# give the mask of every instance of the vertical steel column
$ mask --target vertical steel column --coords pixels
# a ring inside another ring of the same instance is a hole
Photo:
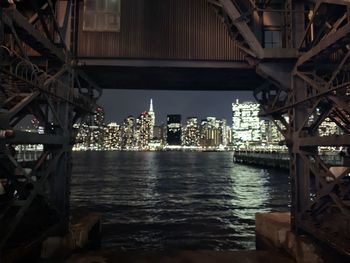
[[[64,139],[63,145],[55,146],[54,152],[59,155],[56,165],[56,169],[51,176],[52,180],[50,181],[50,185],[52,197],[51,198],[54,204],[60,215],[61,219],[61,226],[62,234],[68,231],[69,219],[69,200],[71,172],[71,156],[72,146],[70,145],[71,139],[70,126],[72,126],[71,115],[70,117],[71,108],[68,102],[61,102],[57,107],[57,112],[61,123],[63,127],[54,127],[54,134],[62,136]],[[69,85],[70,84],[67,79],[65,84]]]
[[[306,204],[309,197],[309,184],[308,180],[309,176],[304,176],[308,172],[307,168],[307,164],[301,159],[299,145],[299,139],[302,135],[300,129],[303,124],[303,120],[306,113],[306,109],[305,105],[301,104],[289,110],[290,115],[289,116],[289,140],[291,140],[290,150],[290,177],[292,190],[291,193],[292,200],[291,209],[291,227],[296,233],[298,230],[298,224],[300,212],[305,210]],[[304,8],[302,3],[288,3],[291,1],[286,1],[290,12],[294,9],[297,11],[293,14],[289,14],[292,18],[294,26],[292,24],[285,30],[289,33],[288,40],[294,42],[289,42],[289,45],[297,46],[297,44],[301,39],[304,34],[304,18],[303,16]],[[292,74],[291,77],[291,82],[292,102],[294,103],[306,97],[306,88],[304,83],[296,76]]]
[[[290,175],[294,184],[294,189],[292,193],[292,227],[295,232],[298,232],[298,223],[302,214],[307,210],[309,203],[310,194],[309,169],[308,164],[301,156],[301,151],[299,143],[300,139],[304,136],[302,129],[303,124],[305,117],[307,113],[307,107],[303,104],[299,104],[293,108],[292,117],[290,121],[292,136],[291,135],[292,143]],[[301,79],[296,76],[292,76],[292,81],[293,103],[294,103],[303,99],[307,96],[305,83]]]

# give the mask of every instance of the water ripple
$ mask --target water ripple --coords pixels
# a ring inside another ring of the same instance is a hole
[[[84,153],[74,153],[74,175],[72,179],[71,204],[73,208],[84,208],[103,213],[104,233],[103,246],[116,246],[128,249],[199,249],[222,250],[253,249],[255,244],[254,229],[255,213],[288,209],[288,176],[286,172],[273,170],[268,171],[232,163],[232,153],[132,152],[88,152]]]

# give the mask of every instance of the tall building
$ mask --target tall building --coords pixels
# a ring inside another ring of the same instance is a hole
[[[222,121],[218,120],[214,117],[207,117],[206,119],[202,120],[201,124],[200,135],[200,143],[202,147],[219,147],[223,142],[223,133],[222,128],[223,126]],[[225,127],[226,125],[226,120],[225,122]]]
[[[228,132],[227,127],[227,123],[226,119],[221,119],[223,120],[219,121],[219,129],[221,133],[221,145],[225,147],[228,145],[227,136]]]
[[[278,146],[280,142],[284,140],[284,138],[282,134],[279,130],[275,123],[271,120],[269,120],[264,122],[266,129],[266,141],[268,145],[274,146]],[[278,125],[282,126],[279,122]]]
[[[103,107],[97,107],[94,112],[90,119],[86,122],[75,127],[78,131],[77,138],[78,143],[75,148],[82,150],[103,150],[104,148],[105,125],[104,120],[105,122],[105,113]]]
[[[246,146],[260,143],[262,140],[262,133],[261,129],[263,125],[263,121],[258,117],[260,107],[258,103],[248,102],[240,103],[237,99],[236,103],[232,103],[232,126],[233,144],[238,147],[242,146]]]
[[[136,122],[134,117],[132,116],[128,116],[124,121],[122,129],[122,141],[121,145],[122,149],[131,149],[135,147],[135,124]]]
[[[121,126],[116,123],[109,123],[105,128],[105,137],[104,148],[106,150],[116,150],[120,149],[121,145]]]
[[[143,150],[148,149],[149,143],[152,137],[153,126],[152,125],[152,116],[147,112],[142,112],[137,120],[137,128],[136,126],[137,134],[137,146],[138,148]]]
[[[99,106],[95,109],[93,116],[92,114],[92,123],[89,125],[96,126],[100,127],[104,125],[105,119],[105,113],[103,108]]]
[[[89,126],[85,123],[81,124],[75,124],[74,127],[77,131],[76,140],[76,144],[74,145],[74,149],[77,150],[88,150],[89,148],[89,141],[90,131]]]
[[[319,127],[318,132],[320,136],[325,136],[340,135],[341,133],[341,129],[332,121],[328,118],[326,118],[321,124]]]
[[[232,130],[228,125],[226,129],[227,133],[226,137],[227,145],[232,146]]]
[[[151,124],[151,131],[150,138],[152,139],[154,138],[154,134],[155,120],[155,113],[153,109],[153,99],[151,99],[150,102],[150,106],[148,114],[149,114],[151,121],[150,126]]]
[[[199,146],[200,134],[199,130],[198,119],[195,117],[188,117],[187,120],[185,127],[184,126],[183,139],[182,144],[185,146],[195,146],[195,147]]]
[[[180,146],[181,144],[181,115],[168,115],[167,118],[167,137],[166,139],[167,145],[172,146]]]

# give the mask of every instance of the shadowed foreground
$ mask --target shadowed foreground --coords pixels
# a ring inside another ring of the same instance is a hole
[[[129,252],[114,250],[111,249],[98,252],[93,252],[82,255],[75,255],[65,262],[68,263],[104,263],[115,262],[122,263],[126,262],[131,263],[187,263],[212,263],[216,262],[225,263],[256,263],[260,262],[269,263],[290,263],[294,262],[293,260],[283,254],[271,251],[229,251],[225,252],[221,251],[185,251],[163,252]]]

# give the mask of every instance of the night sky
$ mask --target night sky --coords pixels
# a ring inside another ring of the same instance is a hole
[[[220,118],[226,118],[229,125],[231,125],[231,105],[237,98],[241,101],[254,101],[252,92],[246,91],[172,91],[138,90],[104,90],[99,102],[105,109],[107,123],[112,122],[122,123],[125,117],[132,115],[136,118],[142,111],[148,111],[151,97],[153,100],[154,109],[156,116],[156,124],[159,125],[166,122],[166,114],[181,114],[183,124],[187,117],[193,116],[202,119],[209,116]]]

